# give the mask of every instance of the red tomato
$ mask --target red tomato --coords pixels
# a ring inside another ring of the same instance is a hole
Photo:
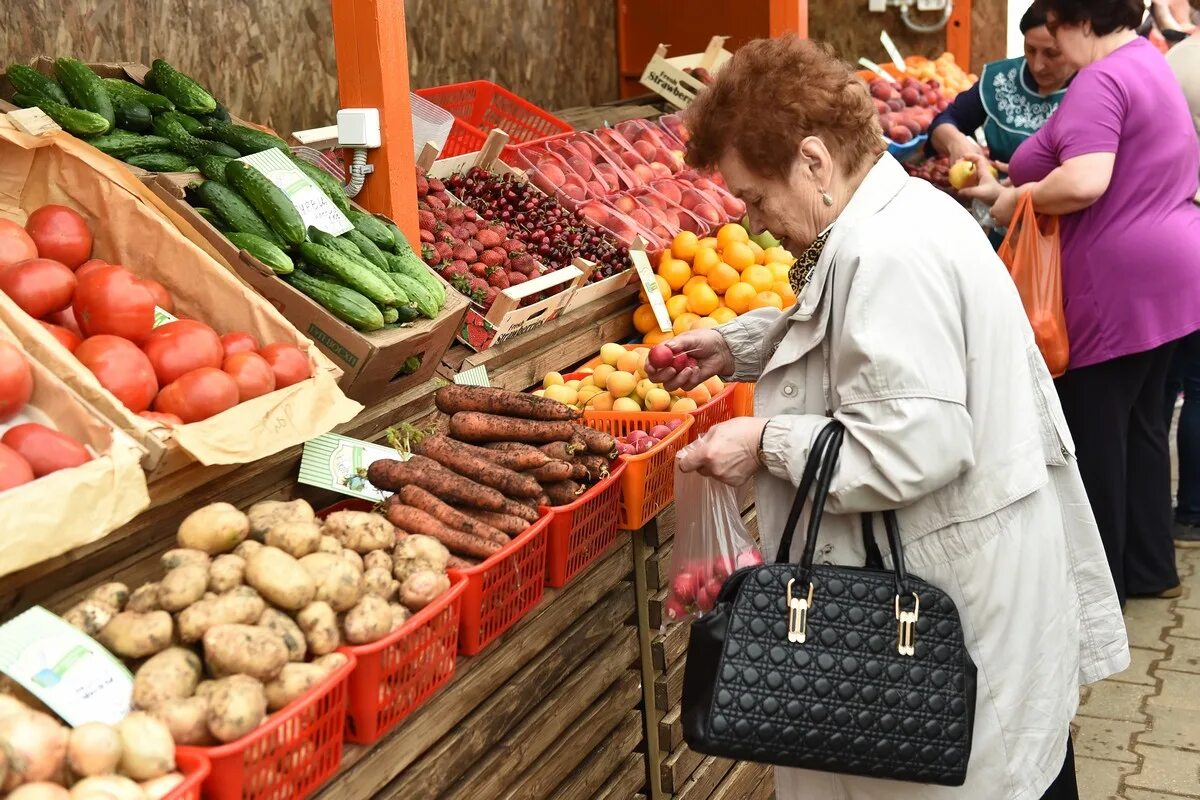
[[[262,348],[259,353],[270,365],[275,375],[275,389],[281,389],[311,377],[311,370],[308,358],[299,348],[293,345],[275,343]]]
[[[82,333],[75,318],[73,310],[70,306],[61,311],[46,316],[44,321],[58,326],[64,328],[82,338]]]
[[[225,357],[222,369],[234,379],[238,387],[239,403],[269,393],[275,389],[275,376],[271,367],[264,358],[256,353],[242,352]]]
[[[18,413],[29,401],[33,388],[33,380],[31,368],[22,351],[8,341],[0,341],[0,422],[10,419]]]
[[[224,353],[226,357],[242,352],[257,352],[260,348],[258,341],[252,334],[244,332],[230,332],[221,337]]]
[[[29,463],[35,477],[40,477],[59,470],[81,465],[93,459],[84,446],[73,437],[38,423],[25,423],[9,429],[0,439],[0,444],[10,447]]]
[[[36,318],[60,311],[70,305],[76,284],[76,278],[72,271],[59,262],[44,258],[35,258],[0,268],[0,289],[28,314]]]
[[[60,205],[48,205],[35,210],[26,221],[25,229],[36,244],[39,255],[44,258],[55,259],[73,270],[89,258],[93,242],[92,234],[84,218],[74,210]]]
[[[219,369],[205,367],[188,372],[162,389],[155,401],[155,411],[175,415],[185,423],[201,421],[235,406],[238,402],[238,386],[232,377]]]
[[[159,389],[153,366],[147,356],[133,343],[118,336],[98,335],[86,339],[75,349],[74,356],[96,376],[97,380],[121,402],[135,414],[147,410]]]
[[[213,329],[200,322],[189,320],[180,320],[157,327],[145,341],[143,348],[154,367],[160,386],[165,386],[186,373],[204,367],[220,368],[224,354],[220,339]]]
[[[4,444],[0,444],[0,491],[14,487],[34,480],[33,470],[27,461],[13,449]]]
[[[0,267],[37,257],[38,253],[35,242],[22,227],[16,223],[9,220],[0,219]]]
[[[64,327],[40,320],[38,322],[66,348],[73,353],[82,340],[80,336]]]
[[[173,414],[163,413],[151,411],[143,411],[137,416],[153,421],[159,422],[165,425],[182,425],[183,423],[181,419]]]
[[[101,259],[90,259],[78,268],[75,272],[76,279],[80,281],[85,277],[85,275],[102,267],[114,265]]]
[[[78,283],[72,308],[84,336],[106,334],[123,337],[135,343],[141,343],[150,335],[154,325],[154,298],[132,273],[118,266],[111,266],[90,272]]]
[[[155,280],[147,278],[139,278],[138,282],[147,289],[151,293],[155,300],[156,305],[168,313],[174,314],[174,302],[169,292],[162,284]]]

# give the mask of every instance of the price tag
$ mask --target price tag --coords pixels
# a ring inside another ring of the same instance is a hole
[[[865,58],[861,58],[857,61],[860,65],[876,74],[882,78],[893,84],[897,83],[896,79],[879,65],[871,60]]]
[[[131,711],[133,677],[121,662],[99,643],[42,607],[37,605],[0,627],[0,670],[30,692],[73,727],[92,721],[116,724]]]
[[[644,249],[638,248],[630,248],[630,257],[637,273],[655,316],[659,328],[663,333],[672,331],[672,323],[652,266]]]
[[[367,470],[373,462],[386,459],[405,460],[398,451],[386,445],[370,443],[335,434],[325,434],[305,443],[298,477],[300,483],[326,489],[356,498],[377,502],[389,496],[391,492],[384,492],[371,485],[367,479]]]
[[[263,152],[246,156],[239,159],[261,171],[271,182],[286,194],[298,211],[306,227],[313,226],[331,235],[338,236],[353,229],[353,225],[347,218],[329,199],[320,188],[279,150],[273,148]]]
[[[485,365],[480,365],[460,372],[453,376],[453,382],[458,385],[485,387],[490,387],[490,382]]]
[[[904,58],[898,49],[894,42],[886,31],[882,31],[880,35],[880,40],[896,68],[902,73],[907,72],[907,67]]]
[[[8,118],[10,122],[21,131],[32,136],[39,136],[62,130],[48,115],[36,107],[32,107],[9,112]]]
[[[179,319],[160,307],[155,306],[154,313],[154,322],[153,327],[156,328],[171,322],[177,321]]]

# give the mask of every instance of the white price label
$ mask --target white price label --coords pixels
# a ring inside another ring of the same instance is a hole
[[[155,306],[154,313],[154,323],[153,327],[156,328],[171,322],[178,321],[178,318],[160,307]]]
[[[880,35],[880,40],[896,68],[903,73],[907,71],[907,67],[903,56],[898,49],[894,42],[886,31],[882,31]]]
[[[660,332],[672,332],[672,323],[660,288],[646,252],[640,249],[630,249],[630,256],[647,297],[654,313]]]
[[[490,387],[490,383],[486,368],[483,364],[460,372],[453,376],[453,381],[456,385],[460,385],[484,387]]]
[[[866,58],[859,58],[858,63],[865,68],[891,83],[897,83],[896,79],[878,64]]]
[[[385,459],[406,460],[398,451],[387,445],[370,443],[335,434],[325,434],[305,443],[298,477],[299,483],[331,490],[345,495],[375,502],[385,499],[390,493],[375,488],[367,479],[367,470],[373,462]]]
[[[313,226],[331,235],[338,236],[353,229],[353,225],[343,213],[329,199],[320,188],[279,150],[270,149],[263,152],[246,156],[238,159],[260,170],[273,184],[284,192],[296,208],[306,227]]]

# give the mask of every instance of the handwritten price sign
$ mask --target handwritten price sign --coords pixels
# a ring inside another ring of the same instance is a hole
[[[260,153],[242,157],[240,160],[258,169],[277,187],[282,190],[297,209],[305,225],[315,227],[331,235],[337,236],[352,230],[354,226],[347,218],[328,198],[320,188],[279,150],[271,149]]]

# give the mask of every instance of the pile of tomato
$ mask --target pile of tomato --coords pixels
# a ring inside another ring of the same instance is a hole
[[[191,319],[178,319],[156,326],[156,307],[174,317],[174,304],[169,291],[157,281],[136,276],[125,267],[92,257],[93,234],[82,216],[69,207],[48,204],[31,213],[24,227],[0,219],[0,290],[45,327],[68,350],[131,412],[169,425],[202,421],[245,401],[304,380],[312,375],[308,357],[296,346],[279,343],[262,346],[250,332],[230,332],[222,336],[206,323]]]

